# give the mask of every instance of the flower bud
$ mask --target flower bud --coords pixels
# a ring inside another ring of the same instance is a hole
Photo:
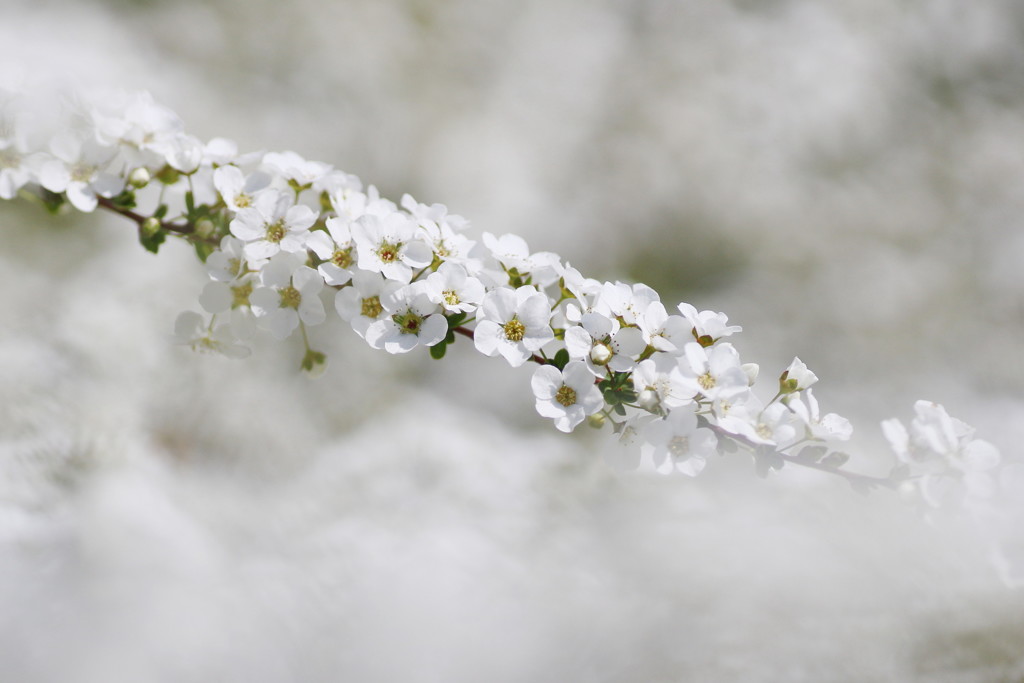
[[[195,234],[200,237],[205,239],[210,237],[215,233],[216,227],[210,219],[206,218],[201,218],[195,222]]]
[[[639,393],[636,403],[641,407],[649,411],[653,410],[659,403],[659,399],[656,392],[650,389],[645,389]]]
[[[602,343],[598,343],[592,347],[590,354],[591,360],[597,365],[601,366],[605,365],[610,361],[613,354],[611,350],[608,346]]]
[[[604,414],[600,413],[594,413],[596,414],[588,415],[587,422],[589,426],[596,429],[600,429],[606,422],[606,418]]]
[[[759,365],[755,363],[746,363],[741,365],[741,368],[747,376],[748,380],[748,385],[752,386],[756,381],[759,374]]]
[[[161,230],[161,220],[152,216],[147,218],[141,223],[140,228],[141,232],[144,237],[150,238],[156,235]]]
[[[151,180],[151,175],[149,171],[146,167],[139,167],[132,170],[129,174],[127,180],[130,185],[135,188],[138,189],[144,188]]]

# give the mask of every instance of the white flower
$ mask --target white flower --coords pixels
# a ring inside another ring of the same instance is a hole
[[[183,134],[183,123],[172,110],[155,102],[148,92],[133,92],[109,97],[100,107],[93,110],[92,115],[95,124],[97,141],[106,146],[118,145],[128,165],[132,167],[161,165],[172,154],[174,147],[180,143],[175,141]]]
[[[646,313],[649,306],[659,300],[659,296],[655,290],[641,283],[630,285],[619,282],[604,282],[594,310],[612,318],[618,318],[624,325],[637,325],[639,321]]]
[[[819,412],[819,406],[812,389],[807,389],[801,394],[792,394],[784,399],[786,404],[802,421],[810,438],[822,440],[848,440],[852,435],[852,426],[848,420],[834,413],[829,413],[822,417]]]
[[[747,394],[742,401],[717,405],[716,410],[718,426],[733,434],[741,436],[753,443],[781,448],[797,440],[796,416],[781,403],[774,403],[765,408],[759,400],[751,394]]]
[[[51,143],[51,150],[55,158],[42,164],[39,173],[40,184],[52,192],[65,194],[74,207],[84,212],[92,212],[98,204],[97,195],[108,197],[114,196],[124,189],[124,180],[105,170],[113,158],[113,151],[90,140],[81,140],[71,135],[63,134],[55,137]]]
[[[719,344],[707,349],[697,342],[689,342],[684,347],[684,355],[679,358],[679,368],[685,384],[692,395],[699,394],[712,401],[731,398],[749,390],[748,376],[741,366],[739,355],[730,343]]]
[[[673,315],[668,315],[666,308],[660,301],[654,301],[649,303],[643,314],[638,317],[637,324],[643,333],[645,341],[655,349],[659,351],[671,353],[681,353],[685,344],[694,340],[691,334],[692,325],[684,317]]]
[[[240,210],[229,226],[232,234],[246,242],[244,250],[246,257],[251,261],[270,258],[280,252],[300,253],[305,251],[305,242],[309,227],[317,221],[317,215],[309,207],[302,205],[294,205],[292,199],[286,194],[268,190],[255,196],[251,206]]]
[[[337,217],[331,217],[326,220],[327,231],[316,230],[309,233],[306,246],[319,256],[325,262],[319,265],[318,270],[329,285],[335,286],[344,285],[351,279],[356,260],[354,251],[356,247],[347,222]]]
[[[212,320],[208,324],[201,315],[192,311],[188,311],[180,313],[175,322],[175,339],[177,344],[190,346],[195,351],[213,351],[229,357],[241,359],[250,356],[250,349],[237,344],[227,324],[214,325]]]
[[[286,252],[282,252],[270,260],[263,268],[260,274],[262,286],[255,289],[249,298],[252,309],[260,319],[260,323],[279,339],[289,336],[301,322],[310,325],[320,324],[327,318],[319,294],[325,284],[317,271],[303,264],[299,258]]]
[[[237,339],[248,339],[254,336],[256,331],[256,322],[250,299],[255,289],[256,275],[250,274],[231,281],[212,281],[206,284],[199,298],[199,302],[207,312],[214,314],[227,314],[232,331]]]
[[[697,426],[696,404],[672,410],[664,417],[647,423],[640,434],[642,456],[650,458],[654,466],[659,472],[666,473],[677,471],[692,477],[700,473],[705,466],[707,458],[714,454],[717,448],[717,438],[711,429]]]
[[[366,332],[371,323],[382,318],[387,312],[381,301],[403,287],[401,283],[386,279],[379,273],[358,270],[353,273],[351,285],[339,290],[335,298],[335,307],[340,317],[351,325],[353,329],[360,337],[365,338]]]
[[[677,305],[678,310],[689,322],[692,327],[692,334],[702,345],[707,346],[719,339],[733,334],[742,331],[742,327],[728,325],[728,315],[708,310],[699,312],[690,304],[684,302]]]
[[[651,357],[638,363],[632,374],[634,388],[638,395],[637,403],[650,411],[659,406],[670,409],[692,403],[694,392],[691,385],[685,381],[674,356],[663,353],[656,353]]]
[[[431,301],[443,306],[446,311],[457,313],[470,313],[476,309],[482,301],[485,294],[485,289],[482,283],[476,277],[470,277],[463,266],[453,262],[443,262],[435,272],[426,277],[424,290]]]
[[[360,269],[375,272],[380,272],[387,278],[406,284],[411,281],[413,268],[424,268],[433,261],[433,253],[429,246],[416,235],[416,226],[408,216],[399,212],[395,212],[382,217],[370,214],[364,214],[352,225],[352,235],[358,247],[358,265]]]
[[[580,326],[571,327],[565,331],[565,346],[573,360],[584,360],[588,368],[597,377],[604,377],[609,370],[616,372],[627,372],[635,366],[635,359],[646,347],[641,330],[634,327],[620,327],[619,322],[599,313],[588,313],[583,315]]]
[[[226,235],[222,238],[219,248],[211,253],[207,258],[205,265],[208,273],[211,278],[218,281],[227,282],[234,280],[245,274],[248,270],[244,254],[244,242],[230,235]]]
[[[420,282],[402,288],[384,297],[381,302],[388,316],[373,322],[368,326],[365,335],[366,341],[373,347],[395,354],[408,352],[420,345],[433,346],[444,339],[448,331],[448,324],[443,315],[438,312],[438,306],[427,297]]]
[[[581,361],[570,361],[561,372],[555,366],[547,365],[539,367],[534,373],[531,384],[536,400],[536,411],[543,417],[553,418],[556,428],[563,432],[570,432],[588,416],[601,410],[604,401],[592,375]]]
[[[213,173],[213,180],[214,186],[227,206],[231,211],[236,212],[253,206],[255,196],[260,191],[268,187],[270,183],[270,177],[262,172],[257,172],[247,175],[238,167],[231,165],[218,167]]]
[[[912,420],[909,433],[898,419],[885,420],[882,424],[883,430],[898,458],[916,470],[939,472],[952,468],[964,473],[983,472],[993,469],[999,464],[1001,457],[998,450],[989,442],[973,438],[974,429],[961,421],[949,416],[943,406],[927,401],[916,401],[915,406],[916,417]]]
[[[518,367],[530,359],[535,352],[555,337],[549,324],[551,313],[548,297],[533,286],[524,286],[514,290],[504,287],[492,290],[485,295],[478,311],[479,321],[474,333],[474,343],[477,350],[488,356],[502,355],[514,367]]]
[[[292,181],[300,187],[310,187],[331,171],[331,166],[318,161],[308,161],[296,153],[291,151],[267,153],[263,159],[263,165],[271,170],[275,174]]]
[[[779,379],[780,383],[780,393],[789,394],[807,389],[819,380],[816,375],[808,369],[806,365],[797,357],[795,357],[788,368],[782,374]]]
[[[493,256],[507,272],[514,271],[521,277],[531,276],[532,284],[542,287],[555,283],[559,279],[562,269],[558,255],[551,252],[530,253],[526,241],[517,235],[507,234],[498,237],[486,232],[482,236],[484,245],[490,250]]]
[[[19,139],[8,139],[0,138],[0,199],[11,199],[16,196],[20,188],[31,180],[32,175],[28,165],[29,156],[27,152],[27,147]]]

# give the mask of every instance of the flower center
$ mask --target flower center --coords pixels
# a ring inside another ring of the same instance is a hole
[[[709,371],[701,375],[697,379],[698,383],[702,389],[706,390],[710,390],[716,386],[716,381]]]
[[[407,310],[404,314],[396,314],[392,316],[392,320],[396,323],[400,332],[404,334],[417,334],[420,330],[423,321],[423,317],[418,315],[411,310]]]
[[[689,456],[690,454],[689,438],[685,436],[675,436],[668,442],[668,450],[674,458],[681,458]]]
[[[248,208],[251,204],[251,198],[248,194],[243,192],[236,195],[234,203],[239,208]]]
[[[78,182],[89,182],[92,178],[96,169],[91,165],[83,163],[76,163],[70,170],[70,174],[73,181]]]
[[[523,323],[518,318],[514,317],[512,319],[503,325],[503,330],[507,339],[514,342],[520,342],[524,338],[526,329]]]
[[[280,304],[282,308],[292,308],[297,309],[301,302],[302,297],[300,292],[293,286],[290,285],[280,290]]]
[[[232,276],[236,277],[241,274],[242,270],[242,260],[239,258],[231,258],[228,262],[228,271]]]
[[[9,149],[0,149],[0,168],[13,168],[18,166],[21,157],[13,150]]]
[[[344,249],[335,249],[329,261],[341,269],[349,269],[353,264],[353,260],[351,254],[351,247]]]
[[[378,296],[372,296],[362,299],[361,307],[361,315],[365,317],[375,319],[379,317],[383,310],[380,300]]]
[[[383,263],[391,263],[397,260],[399,255],[400,243],[396,243],[382,242],[376,252],[378,256]]]
[[[286,234],[287,231],[282,221],[279,220],[267,226],[266,237],[266,241],[273,243],[280,243]]]
[[[461,302],[455,290],[448,289],[450,290],[444,290],[442,294],[444,300],[449,306],[453,306],[457,305]]]
[[[763,423],[759,423],[756,428],[756,433],[762,438],[767,440],[771,440],[773,435],[772,430],[769,425]]]
[[[563,384],[556,392],[555,397],[554,397],[557,402],[566,407],[572,406],[577,402],[577,395],[575,390],[568,386]]]
[[[231,287],[233,300],[232,301],[232,308],[236,308],[249,305],[249,298],[253,290],[253,286],[251,282],[247,282],[236,286]]]

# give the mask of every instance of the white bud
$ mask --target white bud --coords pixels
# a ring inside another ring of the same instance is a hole
[[[598,343],[593,346],[590,353],[591,360],[597,365],[602,366],[606,364],[610,361],[613,354],[606,344]]]
[[[759,365],[755,363],[743,363],[740,368],[747,374],[748,381],[748,385],[753,385],[756,381],[759,374]]]

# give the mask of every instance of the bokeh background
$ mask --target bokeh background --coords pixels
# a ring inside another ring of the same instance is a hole
[[[843,482],[790,468],[763,482],[741,456],[724,457],[697,480],[615,475],[600,456],[615,444],[606,432],[560,435],[533,412],[528,375],[456,344],[444,362],[374,353],[340,323],[316,330],[314,342],[332,358],[326,375],[314,381],[297,373],[298,346],[269,344],[243,362],[193,354],[169,342],[176,312],[196,307],[204,273],[184,245],[167,245],[157,257],[139,249],[129,224],[110,216],[50,216],[11,201],[0,210],[0,679],[14,681],[1010,681],[1024,680],[1024,596],[1004,582],[1021,575],[1022,527],[983,530],[951,517],[925,522],[892,494],[854,495]],[[1024,429],[1024,230],[1024,6],[1014,0],[864,0],[826,4],[799,0],[214,0],[2,0],[0,75],[5,80],[149,89],[200,137],[231,136],[243,150],[292,150],[357,174],[395,200],[405,192],[470,218],[475,232],[520,233],[535,250],[555,250],[591,277],[647,282],[673,301],[724,311],[745,329],[736,346],[770,379],[798,355],[823,379],[816,391],[824,407],[853,419],[857,470],[884,474],[892,464],[876,424],[889,416],[908,418],[918,397],[941,402],[1016,460]],[[1002,566],[991,562],[993,536],[1007,548]]]

